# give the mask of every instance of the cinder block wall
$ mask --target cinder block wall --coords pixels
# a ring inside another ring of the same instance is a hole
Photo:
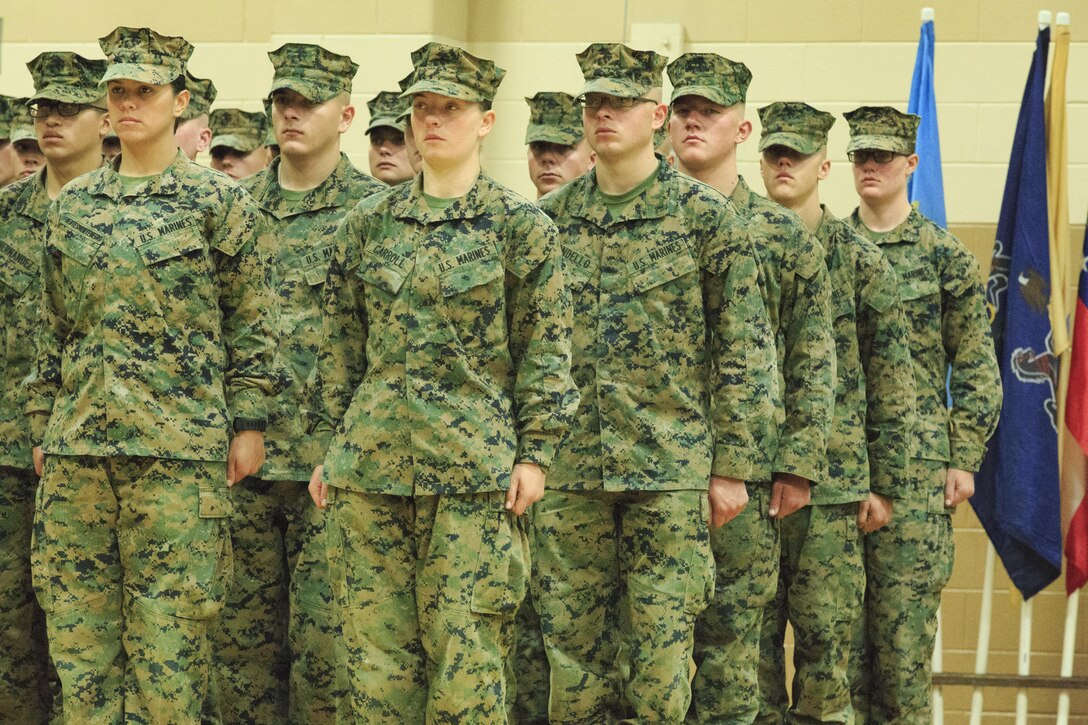
[[[739,149],[740,171],[761,191],[756,146],[759,130],[756,108],[776,100],[802,100],[838,115],[860,104],[891,104],[906,109],[922,4],[888,0],[721,0],[551,0],[545,3],[511,0],[194,0],[179,4],[117,0],[89,3],[42,0],[33,3],[8,3],[0,12],[0,93],[19,96],[32,90],[24,63],[44,50],[73,50],[95,58],[100,55],[95,39],[118,25],[149,25],[164,33],[184,35],[197,46],[190,65],[194,75],[213,78],[220,92],[217,105],[259,110],[272,75],[265,53],[288,41],[315,42],[350,56],[361,65],[352,93],[359,114],[343,145],[356,164],[366,169],[365,102],[381,89],[396,89],[396,81],[410,70],[409,52],[432,39],[460,44],[509,70],[495,103],[499,123],[485,144],[485,167],[493,176],[528,197],[534,194],[525,169],[524,127],[529,116],[523,98],[541,90],[578,91],[582,80],[573,55],[592,41],[625,41],[645,23],[679,24],[684,45],[672,52],[711,51],[745,62],[754,73],[747,103],[755,137]],[[927,0],[936,10],[936,87],[949,224],[988,269],[1013,132],[1033,46],[1038,5],[1020,0]],[[987,539],[968,505],[955,514],[958,560],[944,600],[945,669],[966,672],[973,669]],[[1049,9],[1073,15],[1068,92],[1070,210],[1074,244],[1079,249],[1088,208],[1088,44],[1088,0],[1071,0]],[[1035,599],[1032,673],[1058,675],[1065,601],[1060,582]],[[998,564],[990,671],[1015,674],[1020,602]],[[856,204],[845,155],[846,123],[840,118],[830,134],[831,176],[822,189],[822,198],[837,214],[846,215]],[[1013,722],[1015,694],[1008,690],[986,690],[986,723]],[[947,723],[966,723],[971,691],[960,687],[944,689]],[[1057,699],[1055,691],[1039,690],[1030,693],[1031,723],[1053,723]],[[1088,596],[1081,602],[1075,673],[1088,676]],[[1088,699],[1082,692],[1072,698],[1075,724],[1088,725]]]

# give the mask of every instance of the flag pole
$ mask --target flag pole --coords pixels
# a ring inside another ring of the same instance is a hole
[[[988,541],[985,565],[980,618],[976,648],[975,674],[986,674],[988,669],[988,656],[990,643],[993,605],[994,578],[996,551],[992,543]],[[970,725],[982,725],[983,705],[983,689],[978,686],[974,686],[972,693],[970,716]]]
[[[1031,648],[1033,599],[1023,599],[1021,606],[1020,631],[1018,661],[1018,675],[1023,677],[1030,674],[1030,662]],[[1017,690],[1016,699],[1016,712],[1015,721],[1016,725],[1027,725],[1028,703],[1027,690],[1022,687]]]

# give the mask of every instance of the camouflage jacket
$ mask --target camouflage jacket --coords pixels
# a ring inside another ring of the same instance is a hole
[[[797,216],[780,205],[753,192],[741,177],[731,196],[741,216],[747,220],[751,241],[761,265],[761,291],[775,337],[781,397],[775,400],[775,417],[764,424],[757,436],[765,458],[754,478],[758,480],[770,480],[773,473],[797,474],[817,484],[827,476],[827,446],[834,402],[834,343],[830,312],[830,287],[823,247],[807,230]]]
[[[25,379],[33,369],[33,341],[40,299],[40,267],[46,217],[51,202],[45,189],[44,170],[0,190],[0,327],[0,370],[4,371],[0,393],[0,465],[26,469],[32,468],[30,429],[25,414]]]
[[[772,413],[766,402],[775,394],[773,345],[765,309],[759,295],[757,263],[743,224],[730,203],[711,188],[682,175],[661,160],[655,182],[614,218],[602,201],[593,171],[542,198],[538,204],[557,222],[574,303],[574,379],[580,391],[580,405],[569,436],[561,446],[549,477],[549,486],[569,490],[604,490],[608,491],[706,489],[711,474],[748,479],[759,454],[752,433],[753,419]]]
[[[813,489],[812,502],[818,504],[835,504],[866,499],[869,490],[893,498],[901,496],[909,481],[901,478],[907,472],[913,431],[913,372],[910,359],[907,324],[899,300],[898,281],[889,261],[876,246],[853,231],[845,222],[836,218],[825,208],[815,236],[824,245],[832,292],[832,313],[836,352],[835,408],[828,446],[829,476]]]
[[[43,442],[47,453],[67,455],[121,455],[215,461],[225,461],[231,420],[265,421],[265,398],[273,388],[272,358],[275,347],[274,269],[260,213],[248,194],[222,174],[191,163],[181,152],[167,169],[126,195],[115,166],[104,167],[70,182],[51,207],[46,228],[36,372],[29,386],[27,409],[34,442]]]
[[[265,215],[275,247],[279,301],[279,340],[276,369],[281,378],[278,396],[268,401],[268,426],[265,437],[266,461],[260,473],[261,478],[269,480],[308,480],[313,469],[321,461],[322,453],[306,433],[302,417],[304,385],[313,368],[321,338],[321,294],[334,248],[334,235],[340,220],[361,199],[387,187],[354,167],[346,156],[342,155],[339,164],[327,179],[298,202],[289,203],[282,197],[278,180],[279,159],[274,160],[269,168],[242,181],[242,186],[250,192]]]
[[[985,307],[979,266],[976,259],[958,240],[914,210],[897,229],[879,235],[865,228],[856,209],[848,221],[855,230],[876,242],[895,268],[899,281],[900,296],[910,331],[910,351],[914,367],[916,420],[913,457],[944,462],[951,467],[976,472],[981,463],[986,442],[995,430],[1000,412],[1002,392],[997,363]],[[950,364],[952,409],[947,409],[946,374]]]
[[[534,462],[547,470],[577,402],[570,376],[571,308],[553,225],[532,204],[481,174],[471,191],[444,209],[432,211],[423,196],[421,177],[366,198],[343,218],[324,293],[322,342],[309,394],[318,434],[334,433],[325,458],[325,478],[337,487],[402,495],[453,494],[505,490],[514,462]]]

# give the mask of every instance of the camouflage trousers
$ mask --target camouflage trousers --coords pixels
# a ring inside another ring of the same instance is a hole
[[[861,617],[865,580],[862,535],[856,524],[858,502],[840,504],[810,505],[781,520],[781,566],[777,594],[764,613],[759,671],[760,710],[757,723],[854,723],[847,666],[854,624]],[[795,637],[793,695],[792,708],[787,694],[784,643],[787,618],[792,625]]]
[[[552,490],[535,507],[530,538],[534,560],[533,597],[539,613],[550,666],[550,722],[599,724],[631,712],[637,722],[682,723],[690,701],[690,663],[696,615],[705,608],[713,590],[713,558],[710,550],[707,493],[701,490],[653,492],[577,492]]]
[[[228,526],[230,507],[224,463],[135,457],[47,456],[38,498],[32,551],[34,584],[46,617],[50,650],[61,681],[64,715],[67,722],[119,724],[125,722],[171,725],[199,723],[210,672],[209,624],[221,610],[230,582],[232,557]]]
[[[770,483],[748,483],[749,503],[742,513],[723,526],[711,531],[711,544],[716,565],[716,574],[713,600],[696,622],[694,656],[696,671],[692,686],[692,703],[686,722],[697,723],[738,724],[754,722],[758,712],[758,669],[763,610],[772,600],[777,589],[780,551],[779,522],[769,516]]]
[[[508,712],[510,721],[518,725],[547,725],[550,681],[550,670],[545,649],[539,614],[531,596],[527,596],[518,610],[515,621],[515,648],[513,656],[508,659],[507,677],[508,689]],[[537,506],[533,505],[525,515],[531,529]]]
[[[51,667],[47,646],[44,615],[35,597],[32,585],[30,560],[35,494],[39,481],[32,471],[0,466],[0,723],[49,723],[53,696],[50,687],[56,676]]]
[[[331,576],[342,613],[352,715],[344,721],[369,725],[384,723],[472,724],[506,724],[506,687],[504,666],[512,651],[515,612],[525,595],[528,579],[528,543],[519,521],[504,509],[504,492],[410,497],[353,491],[330,487],[327,530]]]
[[[917,725],[930,723],[931,660],[936,637],[936,618],[941,592],[950,578],[955,554],[950,511],[943,506],[946,467],[940,462],[916,459],[910,461],[916,489],[895,502],[891,524],[865,536],[865,563],[867,575],[864,614],[854,629],[854,643],[850,657],[852,695],[858,723]]]
[[[211,633],[214,654],[211,698],[204,708],[207,723],[260,723],[268,725],[279,723],[336,723],[338,699],[346,695],[346,676],[337,665],[336,647],[340,645],[340,626],[327,571],[323,512],[312,503],[304,481],[268,481],[250,477],[231,488],[234,510],[230,525],[234,554],[233,584],[223,611]]]

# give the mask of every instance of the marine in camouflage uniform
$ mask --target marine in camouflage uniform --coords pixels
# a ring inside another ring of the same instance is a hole
[[[532,204],[479,173],[463,195],[439,183],[478,168],[479,139],[494,122],[489,107],[504,70],[459,49],[432,42],[413,53],[414,75],[404,95],[414,99],[413,122],[469,152],[452,166],[442,141],[420,143],[425,165],[421,177],[365,199],[344,218],[326,284],[322,343],[312,390],[320,434],[333,437],[325,458],[330,564],[342,607],[355,723],[418,723],[506,722],[504,664],[512,645],[514,615],[528,583],[528,542],[514,514],[525,507],[525,475],[537,466],[547,469],[577,401],[569,371],[571,308],[554,227]],[[317,502],[326,502],[317,470],[310,486]]]
[[[841,723],[853,721],[847,665],[853,623],[860,617],[865,586],[862,534],[858,524],[859,505],[874,493],[888,500],[901,496],[913,427],[913,382],[905,319],[900,308],[897,277],[879,248],[862,238],[819,203],[818,185],[831,167],[826,158],[827,135],[835,116],[802,103],[786,102],[758,109],[763,129],[759,144],[762,174],[769,196],[797,213],[824,246],[831,284],[836,355],[835,407],[828,447],[828,476],[814,487],[811,504],[781,521],[782,552],[777,596],[764,613],[759,671],[760,723]],[[787,618],[793,627],[795,641],[792,707],[786,689],[786,671],[783,647]]]
[[[567,93],[557,92],[539,92],[530,98],[525,99],[530,109],[530,119],[526,130],[525,141],[528,147],[527,158],[530,178],[536,189],[538,198],[589,171],[595,162],[595,155],[585,137],[580,108],[574,98]]]
[[[809,483],[823,481],[827,474],[826,450],[833,404],[834,342],[831,329],[830,290],[825,251],[793,212],[753,192],[736,172],[736,137],[746,138],[751,126],[742,116],[751,75],[746,66],[712,53],[687,53],[668,66],[673,87],[671,133],[679,169],[711,184],[731,199],[747,225],[750,242],[760,261],[760,289],[776,343],[778,383],[771,413],[756,420],[756,438],[761,457],[747,482],[747,507],[711,536],[716,566],[715,598],[697,622],[694,658],[697,668],[693,683],[692,722],[751,723],[758,713],[759,642],[763,608],[773,600],[778,584],[780,546],[779,519],[790,512],[779,499],[779,493],[792,494],[795,507],[807,502]],[[717,136],[715,148],[725,148],[725,154],[713,155],[691,141],[692,136],[702,139]],[[703,112],[707,106],[716,110],[714,117]]]
[[[267,167],[271,159],[271,155],[266,144],[270,123],[265,112],[248,112],[234,108],[222,108],[212,112],[208,120],[213,135],[210,144],[211,168],[224,173],[237,181],[256,174]]]
[[[221,609],[230,580],[228,472],[255,470],[263,457],[259,432],[265,425],[265,398],[271,391],[276,299],[269,283],[274,271],[262,238],[260,212],[246,193],[220,174],[194,165],[179,151],[162,173],[146,177],[122,176],[126,154],[132,160],[149,147],[134,144],[112,165],[72,180],[49,209],[46,227],[36,371],[28,387],[27,411],[33,442],[44,447],[44,473],[38,492],[32,557],[35,589],[46,614],[50,648],[61,679],[65,719],[71,722],[199,723],[209,672],[208,624]],[[183,38],[160,35],[148,29],[118,28],[99,42],[110,62],[104,77],[111,109],[162,123],[155,113],[177,112],[186,100],[169,86],[183,71],[192,47]],[[174,140],[164,123],[162,137],[141,134],[122,123],[118,135],[170,149]],[[133,98],[136,87],[154,90]]]
[[[773,343],[758,286],[758,266],[744,226],[732,204],[711,188],[679,174],[652,153],[653,128],[665,121],[660,96],[665,57],[617,44],[593,44],[577,56],[584,75],[585,131],[599,157],[596,169],[541,199],[540,205],[558,225],[575,306],[573,375],[582,399],[571,432],[558,451],[549,476],[549,492],[532,516],[533,590],[551,666],[550,720],[554,723],[599,723],[617,715],[658,723],[681,723],[690,703],[689,669],[695,620],[710,600],[714,585],[708,490],[722,477],[739,480],[749,477],[758,461],[752,417],[762,412],[757,402],[775,396]],[[638,168],[639,179],[628,173],[615,182],[618,167]]]
[[[270,96],[273,100],[273,123],[281,129],[288,125],[306,132],[308,143],[325,142],[313,149],[289,139],[281,154],[268,169],[243,182],[261,210],[273,238],[279,301],[277,370],[283,378],[277,397],[269,403],[266,442],[267,459],[259,477],[246,478],[234,487],[235,514],[230,525],[235,555],[234,585],[213,636],[215,656],[215,699],[223,723],[335,723],[338,699],[346,693],[346,682],[337,668],[336,646],[341,634],[326,567],[324,513],[312,505],[306,488],[311,470],[321,462],[322,452],[305,431],[301,413],[303,389],[315,363],[321,334],[321,294],[334,248],[333,238],[340,220],[358,201],[385,186],[356,169],[339,150],[339,121],[350,106],[344,101],[358,67],[351,59],[315,45],[289,43],[268,54],[275,71]],[[285,190],[282,180],[306,166],[325,167],[328,175],[312,188],[302,191]],[[257,149],[265,134],[263,127],[246,136],[247,145]],[[304,97],[303,104],[284,101],[284,90]]]
[[[905,184],[918,159],[914,152],[918,117],[887,107],[862,107],[845,114],[852,135],[848,147],[862,204],[847,221],[858,233],[876,243],[895,269],[908,326],[915,385],[916,426],[906,482],[889,525],[865,536],[867,586],[863,624],[855,628],[855,648],[851,655],[852,687],[858,723],[929,723],[931,667],[940,594],[951,575],[954,553],[951,508],[973,493],[973,477],[1000,414],[1001,384],[984,302],[979,266],[973,255],[955,238],[910,207]],[[886,224],[899,224],[874,233],[865,223],[879,214]],[[872,151],[889,151],[895,155],[886,163],[875,161]],[[947,408],[946,375],[951,366],[949,391],[955,407]],[[876,192],[871,191],[865,176],[882,179]]]
[[[400,92],[382,91],[367,103],[370,118],[366,132],[370,140],[370,144],[368,157],[370,172],[374,177],[389,185],[395,185],[413,179],[415,172],[411,165],[405,141],[404,124],[398,120],[402,115],[410,110],[410,100],[401,97]]]
[[[210,109],[217,96],[217,90],[212,80],[196,78],[186,71],[186,88],[190,93],[190,101],[181,115],[174,134],[177,144],[192,162],[198,155],[208,149],[212,134],[210,127]]]
[[[31,100],[37,113],[46,112],[36,123],[53,137],[43,145],[48,158],[46,168],[0,192],[0,329],[0,367],[4,372],[4,383],[0,398],[0,722],[44,723],[59,715],[59,697],[55,699],[56,710],[51,717],[55,688],[59,696],[59,683],[51,667],[46,639],[44,614],[35,598],[31,581],[30,545],[34,513],[34,496],[38,481],[32,461],[30,427],[25,415],[25,379],[33,369],[33,340],[41,295],[40,262],[45,243],[45,222],[51,200],[67,181],[102,164],[98,146],[109,122],[104,119],[104,97],[98,82],[106,68],[105,60],[89,60],[73,53],[43,53],[27,64],[36,88]],[[56,105],[73,106],[76,114],[61,116]]]
[[[6,186],[19,178],[22,170],[22,165],[10,141],[10,132],[13,115],[13,103],[17,100],[9,96],[0,95],[0,188]]]

